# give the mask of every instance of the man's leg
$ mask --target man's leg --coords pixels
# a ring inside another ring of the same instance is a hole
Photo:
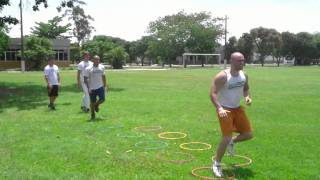
[[[90,96],[88,90],[88,89],[85,84],[84,82],[81,82],[82,89],[84,94],[82,98],[82,106],[84,107],[84,111],[87,111],[90,107]]]
[[[227,145],[229,144],[232,138],[232,136],[223,136],[217,149],[215,160],[220,163],[224,154],[226,150]]]
[[[96,90],[91,90],[90,97],[90,106],[91,116],[91,120],[95,119],[95,107],[96,99],[97,93],[96,95]]]
[[[233,138],[233,142],[235,143],[243,141],[249,140],[253,138],[252,132],[243,132],[245,133],[241,133],[237,136]]]
[[[243,108],[242,107],[238,109],[235,116],[235,123],[236,129],[241,133],[237,136],[233,138],[233,142],[235,143],[252,139],[253,136],[252,131],[251,125],[249,120]]]
[[[105,100],[105,94],[103,86],[102,88],[99,88],[97,92],[99,97],[99,99],[95,104],[95,111],[98,112],[99,110],[99,105],[103,103]]]

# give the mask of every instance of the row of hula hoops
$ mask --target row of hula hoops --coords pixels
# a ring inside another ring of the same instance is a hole
[[[150,141],[141,141],[135,144],[135,147],[140,148],[147,150],[162,149],[168,146],[169,145],[165,142],[159,141],[152,140],[154,141],[148,140]],[[201,142],[186,142],[188,143],[183,143],[179,145],[180,148],[184,150],[195,151],[202,151],[211,149],[212,146],[210,144]],[[157,156],[158,159],[166,162],[178,164],[181,164],[193,161],[196,158],[191,154],[183,152],[175,152],[171,154],[174,154],[183,155],[187,157],[187,159],[182,159],[176,160],[163,158],[168,153],[158,153]],[[182,132],[162,132],[158,134],[159,139],[172,140],[182,139],[188,136],[187,135],[187,134]],[[195,172],[202,170],[211,169],[211,167],[195,167],[197,168],[193,168],[191,172],[193,176],[203,179],[225,179],[223,178],[218,178],[205,176],[201,176]],[[243,167],[248,166],[252,163],[252,159],[246,156],[240,155],[234,155],[234,157],[237,157],[245,160],[245,162],[244,163],[232,164],[232,167],[236,168],[239,167]],[[135,127],[134,130],[139,131],[148,132],[161,130],[163,128],[160,126],[138,126],[140,127]],[[228,173],[225,174],[229,174],[229,176],[224,178],[229,179],[233,179],[235,178],[235,174],[227,169],[223,169]],[[193,145],[191,144],[204,145],[204,148],[191,148],[187,146],[189,145]],[[145,134],[140,134],[135,136],[125,135],[118,134],[119,137],[141,137]],[[152,144],[156,144],[156,146],[143,147],[146,143],[148,145]],[[214,156],[211,158],[213,162],[214,160]]]

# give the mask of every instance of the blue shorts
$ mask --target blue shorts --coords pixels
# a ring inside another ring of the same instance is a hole
[[[95,103],[97,100],[97,96],[99,97],[99,101],[104,101],[105,99],[105,92],[104,87],[99,87],[101,88],[91,90],[90,95],[90,99],[92,103]]]

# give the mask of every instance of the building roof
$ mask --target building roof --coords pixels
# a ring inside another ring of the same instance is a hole
[[[68,39],[51,39],[52,44],[52,48],[55,49],[68,49],[70,46],[70,40]],[[21,45],[21,38],[10,38],[9,43],[9,49],[20,49]]]

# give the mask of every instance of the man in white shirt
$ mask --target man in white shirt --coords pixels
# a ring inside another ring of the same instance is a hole
[[[81,109],[85,112],[89,112],[90,104],[90,98],[89,94],[88,89],[85,84],[84,81],[83,74],[86,68],[90,66],[92,66],[93,63],[88,59],[90,59],[90,55],[88,51],[85,51],[83,54],[83,61],[82,61],[78,64],[77,79],[77,84],[79,89],[81,85],[84,94],[82,98]]]
[[[57,99],[60,83],[60,79],[58,66],[55,65],[54,62],[53,58],[49,58],[48,63],[49,64],[45,66],[44,70],[45,78],[47,85],[48,94],[49,98],[49,103],[48,107],[52,110],[55,110],[55,104],[54,104],[56,97]]]
[[[95,112],[99,112],[99,105],[105,101],[105,91],[107,86],[106,82],[105,71],[104,73],[105,68],[102,64],[98,64],[100,63],[100,57],[96,55],[95,55],[93,59],[93,66],[90,66],[85,69],[84,74],[84,81],[87,87],[88,91],[90,95],[90,99],[91,105],[90,103],[91,116],[91,120],[95,119]],[[97,100],[97,95],[99,98],[98,102]]]
[[[215,159],[213,164],[212,169],[215,175],[220,178],[223,176],[221,165],[221,161],[226,149],[230,155],[234,155],[234,144],[251,139],[253,137],[251,125],[249,120],[242,106],[240,106],[240,101],[241,97],[244,97],[246,105],[251,105],[252,101],[249,92],[249,88],[248,77],[243,71],[244,62],[245,60],[243,55],[239,52],[235,52],[231,54],[230,69],[227,69],[220,72],[215,76],[212,82],[211,90],[210,94],[211,100],[216,110],[218,117],[222,134],[221,140],[216,152]],[[233,131],[239,133],[237,136],[233,137],[232,136]]]

